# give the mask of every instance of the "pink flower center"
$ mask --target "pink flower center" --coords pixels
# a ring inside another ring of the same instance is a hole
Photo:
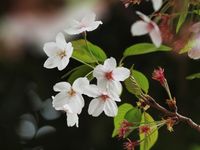
[[[105,101],[110,97],[107,95],[103,94],[99,97],[104,101]]]
[[[106,72],[105,74],[105,78],[108,80],[112,80],[113,79],[113,75],[112,71],[110,72]]]
[[[149,23],[147,27],[147,29],[150,33],[154,28],[154,25],[151,23]]]

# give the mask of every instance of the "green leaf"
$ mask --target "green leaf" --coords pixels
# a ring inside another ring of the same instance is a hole
[[[126,114],[124,118],[129,122],[131,122],[135,124],[140,122],[141,121],[141,117],[142,115],[141,110],[135,107],[133,107],[133,108],[129,110]]]
[[[93,70],[92,69],[92,68],[89,67],[85,65],[81,65],[83,66],[79,66],[79,68],[72,73],[71,74],[68,79],[68,82],[72,84],[76,79],[80,77],[84,77]],[[90,80],[94,77],[89,76],[88,79]]]
[[[200,10],[199,9],[197,10],[193,10],[193,11],[196,15],[200,15]]]
[[[153,123],[151,122],[154,122],[154,120],[148,113],[144,112],[142,115],[141,123],[143,123],[140,125],[144,125],[145,123],[148,124],[146,123],[151,123],[151,126],[150,125],[151,129],[150,133],[147,134],[147,135],[143,133],[140,133],[140,140],[144,141],[142,142],[141,142],[140,146],[140,150],[150,150],[152,147],[156,142],[158,138],[158,129],[156,125],[156,123]]]
[[[73,72],[77,70],[82,68],[82,67],[86,65],[82,65],[77,67],[76,67],[72,69],[63,75],[61,78],[62,79],[66,78],[68,76]]]
[[[112,135],[112,137],[115,137],[118,133],[119,127],[120,129],[121,124],[124,119],[124,117],[128,111],[132,109],[134,107],[130,104],[124,103],[126,104],[122,104],[120,107],[119,105],[118,112],[117,116],[114,117],[114,129]]]
[[[200,73],[197,73],[190,75],[185,78],[188,80],[192,80],[198,78],[200,78]]]
[[[73,57],[76,57],[74,58],[78,59],[86,63],[95,63],[96,61],[103,62],[107,57],[104,51],[99,47],[95,45],[88,41],[86,46],[86,42],[84,41],[86,40],[81,39],[80,40],[74,41],[72,42],[73,48],[74,46]],[[87,47],[87,45],[89,46]]]
[[[188,4],[189,6],[188,0],[183,0],[183,10],[181,11],[183,11],[180,16],[176,27],[176,33],[178,33],[182,25],[185,21],[187,17],[188,11],[188,6],[189,8]]]
[[[149,84],[148,80],[144,74],[136,70],[132,70],[132,74],[138,84],[142,90],[146,93],[148,93],[149,85]]]
[[[141,44],[136,44],[127,48],[124,52],[123,54],[125,57],[134,55],[138,55],[150,53],[160,51],[170,51],[171,49],[171,48],[164,45],[161,45],[158,49],[154,44],[150,43],[139,43]]]
[[[149,85],[148,79],[145,76],[145,75],[138,71],[132,69],[131,71],[131,75],[128,79],[124,80],[126,81],[124,82],[126,87],[129,92],[137,96],[141,94],[143,90],[146,93],[148,93]]]

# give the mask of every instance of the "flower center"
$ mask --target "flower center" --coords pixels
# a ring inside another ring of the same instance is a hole
[[[76,93],[72,88],[69,92],[68,90],[68,93],[71,97],[76,95]]]
[[[104,101],[105,101],[110,97],[107,95],[103,94],[99,97]]]
[[[154,28],[153,24],[151,23],[149,23],[147,27],[147,29],[149,32],[153,30]]]
[[[57,54],[61,59],[66,56],[66,52],[63,50],[64,51],[59,51]]]
[[[113,75],[112,71],[110,72],[106,72],[105,74],[105,78],[108,80],[112,80],[113,79]]]
[[[143,125],[145,126],[141,126],[139,129],[141,134],[148,134],[151,130],[151,128],[147,125]]]

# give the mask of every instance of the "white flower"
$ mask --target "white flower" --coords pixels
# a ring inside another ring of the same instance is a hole
[[[117,91],[114,91],[111,93],[104,88],[94,85],[89,85],[89,86],[85,88],[84,93],[85,94],[89,96],[95,98],[90,102],[88,112],[91,115],[95,117],[99,116],[104,110],[104,112],[105,114],[110,117],[113,117],[117,115],[118,108],[115,101],[119,102],[122,100],[119,98],[119,94],[118,96]]]
[[[89,13],[87,13],[81,20],[77,20],[75,19],[71,20],[70,24],[65,31],[66,33],[72,35],[79,34],[83,32],[88,31],[88,32],[91,31],[96,30],[94,29],[98,28],[99,25],[102,24],[102,21],[95,21],[96,15],[95,13],[91,12]]]
[[[142,13],[137,11],[136,13],[139,15],[142,20],[135,22],[131,27],[131,32],[133,36],[137,36],[144,35],[148,33],[149,33],[150,36],[152,41],[156,47],[160,47],[160,46],[162,42],[161,34],[159,28],[156,23],[150,20],[151,19],[147,17],[147,16]]]
[[[130,76],[130,72],[129,69],[122,67],[117,67],[117,64],[115,59],[111,57],[112,58],[106,59],[103,65],[99,64],[101,65],[96,66],[93,72],[93,76],[97,78],[98,85],[104,88],[107,88],[110,92],[115,91],[117,91],[118,94],[120,94],[122,90],[122,86],[120,82],[120,81],[124,81],[126,79]]]
[[[154,10],[157,11],[161,8],[163,1],[161,0],[151,0],[153,5]]]
[[[73,48],[71,42],[67,43],[66,43],[64,35],[62,33],[58,33],[56,37],[56,42],[49,42],[44,44],[44,48],[43,48],[45,53],[46,53],[49,58],[45,61],[44,66],[46,68],[51,69],[56,67],[59,69],[57,70],[62,70],[68,65],[70,57],[71,57],[73,52]]]
[[[57,110],[63,110],[75,114],[80,114],[84,105],[84,100],[82,96],[83,92],[84,86],[88,86],[89,84],[89,82],[87,78],[79,78],[75,80],[72,86],[67,82],[60,82],[54,85],[56,86],[52,87],[54,88],[54,91],[59,92],[54,98],[53,101],[53,107]]]

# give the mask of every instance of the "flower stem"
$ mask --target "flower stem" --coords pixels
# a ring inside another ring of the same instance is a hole
[[[90,65],[91,64],[86,63],[83,61],[77,58],[72,56],[72,58],[88,66],[89,67],[94,69],[94,66]]]
[[[93,58],[94,60],[95,58],[96,63],[99,64],[98,60],[96,58],[92,53],[88,45],[87,38],[87,33],[85,32],[83,32],[84,40],[85,40],[85,44],[87,48],[87,49],[90,53],[90,54]]]
[[[120,60],[119,65],[120,67],[123,66],[123,62],[126,57],[127,56],[123,56]]]

